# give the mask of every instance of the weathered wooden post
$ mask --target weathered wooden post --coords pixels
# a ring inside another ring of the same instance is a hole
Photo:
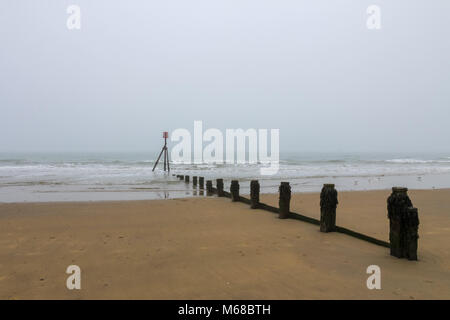
[[[254,209],[258,208],[259,204],[260,185],[258,181],[259,180],[252,180],[250,183],[250,192],[251,208]]]
[[[217,194],[219,197],[223,197],[224,195],[224,186],[223,179],[217,179],[216,182],[217,190]]]
[[[185,182],[188,183],[189,183],[190,178],[188,177],[190,176],[186,175],[185,175],[184,179],[185,177]]]
[[[336,210],[338,202],[338,197],[336,189],[334,184],[324,184],[320,196],[320,232],[330,232],[335,231],[336,223]]]
[[[230,188],[231,198],[233,202],[239,201],[240,198],[239,193],[239,184],[238,180],[232,180],[231,183]]]
[[[289,184],[289,182],[281,182],[280,186],[279,187],[279,218],[281,219],[285,219],[289,217],[290,207],[291,192],[291,188]]]
[[[184,180],[184,175],[179,175],[179,179],[182,180]]]
[[[391,255],[398,258],[402,258],[407,257],[407,228],[409,220],[408,217],[410,211],[415,220],[416,213],[417,212],[409,209],[413,209],[412,203],[407,194],[408,190],[407,188],[393,187],[392,192],[387,201],[387,205],[389,222],[389,241],[391,245]],[[417,216],[417,225],[418,227],[419,222]]]
[[[200,189],[204,189],[204,177],[199,177],[199,187]]]
[[[212,180],[207,180],[206,182],[206,186],[207,196],[211,196],[213,193],[213,189]]]
[[[198,177],[197,176],[193,176],[193,186],[196,187],[197,185],[197,181]]]
[[[407,214],[406,237],[406,246],[405,250],[406,256],[409,260],[417,260],[418,237],[418,230],[419,222],[418,213],[418,209],[412,207],[408,209]]]

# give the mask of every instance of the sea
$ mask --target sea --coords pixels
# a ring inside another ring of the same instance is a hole
[[[213,180],[214,186],[216,178],[223,178],[227,191],[232,179],[239,179],[241,194],[248,194],[251,179],[259,180],[261,187],[261,193],[277,193],[281,181],[290,182],[292,192],[318,192],[324,183],[334,183],[338,191],[390,189],[394,186],[402,186],[411,189],[427,189],[450,188],[450,153],[347,153],[307,152],[303,153],[289,152],[280,153],[279,171],[273,175],[261,175],[261,168],[268,164],[183,164],[171,163],[170,173],[164,172],[162,162],[152,171],[157,152],[109,152],[97,153],[68,152],[64,153],[0,153],[0,202],[98,201],[125,200],[164,199],[200,196],[206,196],[203,191],[193,187],[192,176],[202,176],[207,180]],[[190,183],[177,180],[176,174],[191,176]]]

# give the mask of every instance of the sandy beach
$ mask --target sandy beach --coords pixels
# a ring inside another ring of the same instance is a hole
[[[227,198],[201,197],[167,200],[97,202],[23,203],[0,204],[0,299],[446,299],[450,299],[450,189],[436,190],[410,190],[409,195],[420,216],[418,262],[390,257],[388,249],[338,233],[320,233],[318,227],[296,220],[279,220],[275,214],[260,210],[250,210],[247,204],[230,202]],[[338,225],[387,241],[389,232],[386,203],[390,190],[378,191],[340,192],[337,219]],[[294,194],[290,210],[319,219],[319,195],[315,193]],[[67,290],[65,269],[72,263],[81,267],[81,290]],[[366,268],[370,265],[378,265],[381,269],[381,290],[368,290]],[[277,205],[277,194],[261,196],[261,202]]]

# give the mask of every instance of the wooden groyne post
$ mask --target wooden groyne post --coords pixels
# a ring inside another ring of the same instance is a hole
[[[185,178],[185,182],[188,183],[189,183],[190,178],[187,174],[184,178]]]
[[[320,196],[320,232],[332,232],[336,230],[336,210],[338,202],[338,198],[337,191],[334,184],[324,184]]]
[[[224,186],[223,179],[220,178],[216,180],[217,194],[219,197],[223,197],[224,195]]]
[[[197,176],[193,176],[193,186],[196,187],[197,187],[197,183],[198,177]]]
[[[251,203],[250,207],[253,209],[254,209],[258,208],[259,204],[260,186],[258,180],[252,180],[250,183],[250,197]]]
[[[393,187],[391,195],[387,199],[388,218],[390,222],[390,231],[389,235],[390,245],[390,255],[400,258],[406,258],[410,260],[417,260],[418,234],[418,229],[419,221],[417,208],[414,208],[412,203],[407,193],[408,189],[400,187]]]
[[[291,188],[289,184],[289,182],[281,182],[280,186],[279,187],[279,218],[281,219],[285,219],[289,218],[290,207],[291,193]]]
[[[207,195],[210,196],[213,194],[213,189],[212,180],[207,180],[206,183],[206,187]]]
[[[239,184],[238,180],[232,180],[231,183],[230,188],[231,198],[233,202],[239,201],[240,200],[239,191]]]
[[[419,221],[418,212],[417,208],[411,207],[413,208],[408,208],[408,212],[406,228],[406,258],[410,260],[418,260],[417,256],[418,242],[419,237],[418,232]]]
[[[204,189],[204,177],[199,177],[199,187],[200,189]]]

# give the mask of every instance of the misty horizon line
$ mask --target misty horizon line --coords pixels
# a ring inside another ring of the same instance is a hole
[[[69,150],[65,149],[45,150],[1,150],[0,155],[5,154],[51,154],[62,153],[66,154],[77,153],[100,154],[107,154],[116,153],[120,154],[133,153],[137,153],[141,154],[148,153],[152,154],[156,153],[155,158],[160,151],[160,146],[159,148],[149,149],[107,149],[99,150],[85,149]],[[449,154],[450,157],[450,150],[325,150],[295,150],[291,149],[289,150],[280,150],[280,154],[298,154],[305,153],[309,154],[313,153],[318,154],[331,154],[335,153],[340,154],[389,154],[396,153],[419,154]]]

